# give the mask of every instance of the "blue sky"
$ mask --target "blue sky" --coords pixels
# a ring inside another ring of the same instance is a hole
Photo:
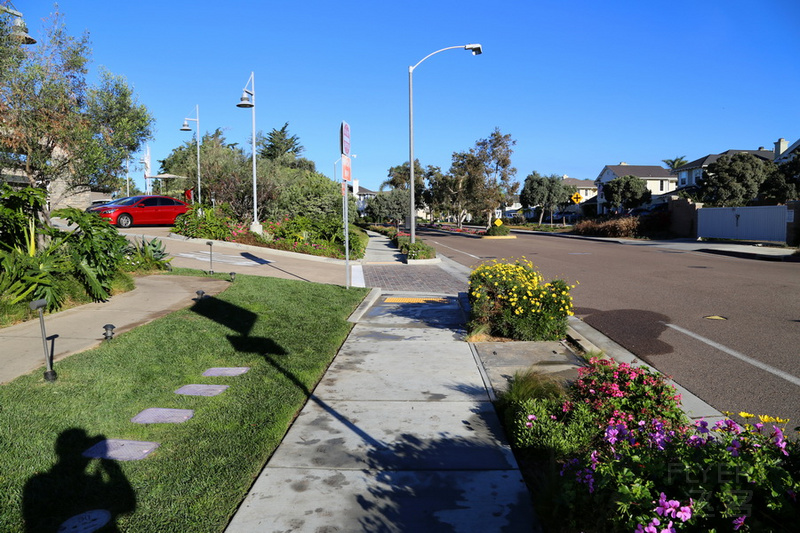
[[[800,70],[796,58],[800,45],[800,3],[795,0],[506,1],[436,0],[306,2],[173,0],[124,2],[64,0],[58,3],[72,35],[88,30],[93,46],[93,73],[101,65],[126,78],[156,119],[155,138],[149,143],[155,174],[170,151],[192,137],[179,129],[185,117],[195,118],[195,105],[199,105],[201,131],[223,130],[227,140],[248,146],[252,128],[250,111],[235,107],[252,70],[255,74],[257,129],[267,132],[287,122],[321,172],[331,177],[338,155],[338,134],[340,122],[347,121],[352,131],[353,175],[364,186],[376,191],[390,167],[408,160],[408,67],[440,48],[480,42],[484,52],[480,57],[458,49],[434,55],[414,70],[415,157],[423,164],[449,168],[453,151],[465,151],[498,127],[517,141],[512,159],[520,183],[532,171],[594,180],[606,164],[659,165],[662,159],[684,156],[689,160],[730,149],[771,148],[780,136],[792,143],[800,137]],[[54,4],[46,1],[14,0],[15,8],[24,13],[30,33],[37,38]],[[143,188],[141,168],[131,174]]]

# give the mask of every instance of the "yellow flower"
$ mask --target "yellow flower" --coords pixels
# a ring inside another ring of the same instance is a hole
[[[754,418],[755,416],[756,415],[752,414],[742,411],[743,412],[739,412],[739,416],[745,419]]]
[[[774,417],[767,415],[759,415],[759,420],[763,423],[767,423],[776,422],[776,420]]]

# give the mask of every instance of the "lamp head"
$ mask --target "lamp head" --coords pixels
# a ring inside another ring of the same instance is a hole
[[[191,131],[193,130],[189,127],[188,122],[187,120],[184,120],[182,127],[181,126],[180,131]]]
[[[466,44],[464,48],[471,51],[473,55],[478,55],[482,54],[482,46],[479,44]]]
[[[27,28],[23,20],[19,15],[13,20],[13,25],[12,36],[17,39],[23,44],[35,44],[37,41],[27,33]]]
[[[235,106],[242,108],[250,108],[254,107],[254,104],[251,99],[249,94],[245,91],[243,93],[239,103]]]

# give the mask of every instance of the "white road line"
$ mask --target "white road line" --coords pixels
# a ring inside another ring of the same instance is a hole
[[[734,357],[772,374],[800,387],[800,379],[792,375],[738,352],[718,343],[678,326],[661,322],[666,326],[676,330],[717,349]]]
[[[436,241],[432,241],[433,243],[451,250],[471,257],[477,259],[482,259],[478,256],[476,256],[448,246],[442,244]]]

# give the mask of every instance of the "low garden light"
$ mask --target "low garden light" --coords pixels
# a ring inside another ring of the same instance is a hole
[[[233,282],[235,281],[236,273],[237,272],[231,272],[229,273],[230,277],[230,281]]]
[[[206,244],[210,247],[209,264],[210,265],[208,274],[212,275],[214,274],[213,265],[213,241],[207,241]]]
[[[204,298],[205,293],[203,290],[200,290],[196,291],[197,298],[196,298],[198,301]]]
[[[46,299],[40,299],[31,302],[29,306],[32,311],[37,311],[39,316],[42,338],[43,348],[46,365],[46,370],[44,373],[44,379],[49,382],[55,382],[57,375],[52,366],[52,359],[49,351],[47,347],[47,338],[43,315],[43,310],[46,306],[47,302]]]
[[[104,339],[107,341],[113,339],[115,326],[112,324],[107,324],[103,326],[104,332]]]

